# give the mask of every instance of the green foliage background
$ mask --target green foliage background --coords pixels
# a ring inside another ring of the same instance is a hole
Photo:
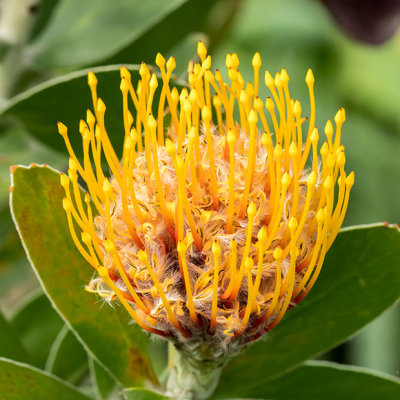
[[[188,60],[194,58],[197,39],[208,42],[214,66],[225,67],[225,52],[237,52],[241,60],[240,71],[250,80],[252,76],[251,59],[255,51],[260,51],[264,68],[274,73],[284,67],[288,70],[292,95],[302,101],[303,113],[307,115],[307,90],[304,80],[307,69],[311,67],[316,78],[317,124],[321,131],[327,120],[332,119],[339,107],[345,107],[347,118],[343,133],[348,169],[356,172],[356,182],[345,222],[346,226],[384,221],[400,223],[400,34],[378,48],[358,43],[347,37],[339,30],[322,4],[315,0],[170,0],[42,0],[36,13],[28,0],[3,0],[0,17],[0,96],[1,106],[0,127],[0,307],[5,317],[0,318],[0,332],[15,342],[12,346],[0,346],[0,356],[31,364],[83,389],[88,396],[104,399],[115,392],[115,380],[127,387],[130,381],[120,359],[118,376],[110,377],[100,364],[115,363],[116,354],[107,352],[101,360],[87,332],[102,328],[74,324],[67,316],[69,329],[50,305],[30,267],[11,220],[8,204],[10,179],[9,166],[14,164],[45,163],[63,171],[67,158],[63,142],[56,129],[57,119],[66,122],[78,141],[78,124],[90,102],[89,92],[85,82],[86,68],[98,68],[99,87],[111,113],[109,118],[115,130],[114,137],[118,141],[119,108],[119,64],[132,65],[145,61],[153,64],[157,52],[175,56],[178,62],[177,75],[183,78]],[[316,315],[308,314],[308,324],[314,325],[340,318],[338,327],[330,326],[332,330],[342,330],[344,320],[349,327],[359,302],[365,301],[363,312],[371,311],[360,327],[386,309],[400,296],[399,275],[398,238],[382,230],[360,240],[360,235],[350,243],[339,237],[338,253],[330,256],[334,265],[350,249],[360,252],[331,272],[330,280],[336,281],[340,290],[344,275],[366,277],[368,291],[360,292],[350,286],[344,296],[350,303],[336,304],[337,314],[315,309]],[[398,377],[400,368],[400,313],[398,306],[392,308],[369,325],[347,343],[318,357],[377,370]],[[271,343],[281,334],[288,339],[277,343],[281,353],[302,338],[289,329],[305,332],[304,318],[290,315],[271,337]],[[292,382],[301,382],[316,374],[323,383],[331,367],[313,362],[302,366]],[[342,342],[359,328],[355,327],[328,338],[325,344],[298,358],[302,361]],[[149,349],[157,374],[165,363],[165,347],[152,342]],[[293,399],[294,394],[277,380],[276,393],[270,392],[271,398]],[[254,362],[250,352],[242,362],[226,369],[232,375]],[[372,398],[374,384],[366,378],[361,370],[353,370],[354,379],[366,379],[363,385]],[[36,374],[38,386],[60,389],[49,377]],[[126,398],[155,398],[131,389]],[[87,278],[84,273],[76,282],[75,291],[80,291]],[[19,380],[24,372],[16,366],[9,374]],[[107,316],[123,326],[126,321],[101,309]],[[347,384],[342,370],[334,369],[334,376]],[[51,285],[37,266],[37,273],[51,292]],[[272,374],[276,364],[265,369],[260,365],[262,374]],[[260,396],[250,388],[239,396]],[[87,388],[92,381],[97,382],[95,394]],[[306,393],[305,398],[320,398],[317,389],[314,394]],[[15,15],[7,14],[6,7],[12,3]],[[71,398],[70,386],[65,386],[65,399]],[[0,361],[0,374],[8,368],[4,361]],[[229,389],[222,386],[216,396],[221,396]],[[127,344],[121,339],[121,358]],[[92,314],[98,304],[87,304]],[[394,393],[395,389],[387,382],[387,392]],[[22,392],[9,399],[25,398]],[[327,302],[341,293],[338,289]],[[345,394],[337,394],[335,398],[347,398]],[[351,268],[361,260],[357,270]],[[118,104],[113,112],[110,104]],[[346,315],[346,311],[354,310],[354,314]],[[71,331],[78,332],[79,341]],[[266,88],[260,95],[267,96]]]

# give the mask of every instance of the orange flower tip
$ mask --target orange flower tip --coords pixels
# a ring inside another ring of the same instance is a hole
[[[106,110],[106,106],[102,99],[100,98],[98,98],[97,101],[97,110],[101,115],[105,115],[104,114]]]
[[[139,73],[142,78],[142,79],[148,77],[146,76],[150,73],[148,68],[146,64],[147,63],[142,62],[140,67],[139,69]]]
[[[150,130],[155,130],[157,127],[157,123],[153,115],[151,113],[148,117],[147,123]]]
[[[329,151],[327,142],[324,142],[322,146],[321,145],[320,153],[322,157],[323,158],[324,158],[328,155]]]
[[[307,178],[307,186],[310,187],[314,187],[316,183],[316,175],[315,171],[312,171],[308,177]]]
[[[158,86],[158,82],[157,77],[155,73],[153,73],[151,78],[150,81],[149,85],[151,90],[155,90]]]
[[[293,112],[295,116],[299,118],[301,114],[302,110],[300,102],[297,100],[296,100],[293,107]]]
[[[264,132],[261,138],[261,141],[264,146],[267,147],[267,146],[269,142],[268,137],[269,139],[269,135],[265,132]]]
[[[127,81],[123,76],[121,79],[120,89],[121,91],[124,95],[128,93],[129,89],[129,85]]]
[[[148,262],[148,257],[147,253],[141,250],[138,250],[138,257],[140,261],[144,263]]]
[[[286,85],[287,83],[288,85],[289,79],[289,75],[288,75],[286,70],[284,67],[281,71],[281,78],[282,84]]]
[[[108,179],[104,179],[102,188],[105,194],[106,193],[111,193],[112,189],[112,187]]]
[[[291,142],[289,149],[289,155],[292,157],[296,157],[298,153],[298,150],[295,142]]]
[[[319,139],[318,129],[319,128],[315,127],[312,132],[310,137],[312,144],[316,145],[318,143]]]
[[[245,90],[243,89],[242,88],[239,99],[241,103],[246,104],[248,103],[248,96]]]
[[[257,113],[255,110],[256,109],[252,109],[249,114],[249,115],[248,119],[250,124],[256,124],[258,120]]]
[[[275,260],[280,261],[282,259],[283,251],[280,246],[279,248],[279,246],[275,248],[273,252],[273,256]]]
[[[345,155],[343,151],[342,151],[338,154],[337,161],[337,162],[340,167],[343,167],[345,165],[346,159]]]
[[[71,172],[73,172],[77,171],[78,167],[78,165],[75,159],[71,157],[69,159],[69,170],[70,168]]]
[[[254,100],[254,109],[258,111],[259,112],[261,112],[263,107],[263,101],[258,97],[257,96]]]
[[[72,210],[73,206],[71,200],[70,200],[67,198],[63,198],[63,207],[66,212],[70,212]]]
[[[287,189],[289,187],[291,180],[290,174],[286,172],[283,176],[282,179],[282,185],[284,189]]]
[[[204,43],[205,42],[199,41],[197,45],[197,53],[199,56],[202,62],[206,59],[207,53],[207,49]]]
[[[82,242],[87,245],[91,245],[90,244],[92,240],[92,239],[89,233],[88,233],[84,231],[81,234]]]
[[[239,67],[240,63],[238,55],[236,53],[232,53],[232,68],[237,69]]]
[[[169,154],[171,158],[175,156],[176,152],[176,148],[172,141],[170,139],[166,139],[165,144],[165,148],[168,154]]]
[[[292,216],[289,221],[288,227],[289,225],[289,230],[293,233],[295,232],[298,226],[298,223],[296,217]]]
[[[15,186],[11,185],[9,187],[9,193],[12,193],[14,189],[14,187]]]
[[[211,56],[209,56],[211,55],[207,56],[205,60],[202,63],[202,68],[206,70],[210,69],[211,67],[212,62],[211,60]]]
[[[120,71],[120,75],[121,79],[125,79],[129,82],[131,78],[131,75],[127,68],[125,66],[121,66]]]
[[[249,218],[250,218],[254,217],[257,211],[257,210],[256,206],[254,202],[251,202],[247,209],[247,214]]]
[[[11,165],[9,168],[10,174],[12,175],[17,167],[17,165]]]
[[[327,137],[332,137],[333,133],[333,126],[331,120],[328,120],[325,127],[324,131]]]
[[[335,115],[334,120],[337,126],[342,124],[344,122],[343,118],[343,114],[342,109],[339,109]]]
[[[233,64],[232,57],[231,53],[227,53],[226,56],[225,62],[226,66],[228,69],[233,68]]]
[[[129,136],[128,136],[125,141],[124,145],[124,149],[127,151],[131,151],[133,149],[133,145],[132,138]]]
[[[261,59],[260,54],[259,52],[256,52],[253,57],[252,60],[252,65],[255,70],[259,70],[261,67],[262,63]]]
[[[273,102],[271,98],[269,97],[267,97],[265,105],[267,110],[271,112],[274,110],[274,106],[275,107]]]
[[[98,82],[97,79],[97,78],[93,72],[94,71],[89,71],[88,74],[88,84],[91,88],[96,86]]]
[[[320,223],[324,222],[325,218],[325,210],[326,209],[322,208],[317,212],[316,218],[318,223]]]
[[[280,159],[282,157],[283,153],[282,146],[278,143],[277,145],[276,143],[274,150],[274,154],[275,158]]]
[[[107,239],[104,242],[104,246],[107,252],[110,253],[114,251],[115,250],[115,246],[113,242],[111,240]]]
[[[212,246],[212,251],[214,258],[218,258],[219,257],[221,253],[221,249],[219,243],[215,240],[214,239]]]
[[[31,168],[37,167],[37,164],[35,163],[30,163],[29,166]]]
[[[214,82],[215,79],[213,74],[210,70],[206,70],[205,74],[204,75],[207,81],[212,82]]]
[[[174,104],[177,104],[179,100],[179,93],[176,87],[174,87],[171,91],[171,97]]]
[[[257,234],[257,238],[259,242],[264,243],[266,241],[267,237],[267,229],[264,225],[259,231]]]
[[[229,79],[233,82],[236,82],[238,79],[238,71],[232,68],[231,67],[228,71],[228,75]]]
[[[174,57],[173,56],[169,58],[166,64],[167,70],[167,71],[172,72],[176,67],[176,61]]]
[[[222,103],[220,98],[216,93],[213,97],[213,104],[215,108],[220,108],[222,105]]]
[[[207,123],[211,121],[211,111],[209,107],[208,106],[204,106],[202,110],[202,117],[204,121],[205,122]]]
[[[325,190],[330,191],[333,187],[333,179],[331,175],[328,175],[326,179],[325,180],[323,185]]]
[[[66,174],[62,173],[60,175],[60,182],[62,186],[64,189],[68,187],[69,185],[69,179]]]
[[[233,146],[235,144],[236,140],[236,136],[233,130],[231,129],[229,129],[227,135],[227,141],[229,146]]]
[[[313,73],[311,69],[310,68],[307,72],[305,82],[306,80],[307,85],[311,88],[314,84],[315,80]]]
[[[60,135],[64,136],[67,135],[67,128],[63,123],[59,121],[58,123],[57,121],[58,130],[60,134]]]
[[[166,62],[164,57],[163,57],[161,53],[157,53],[155,61],[156,65],[161,69],[164,67]]]
[[[275,85],[278,89],[282,87],[282,81],[280,75],[280,74],[278,71],[275,76]]]
[[[191,112],[192,108],[191,102],[187,99],[183,101],[183,108],[184,112],[188,114],[189,113]]]
[[[347,177],[345,182],[347,187],[350,188],[354,185],[354,172],[351,172],[348,177]]]

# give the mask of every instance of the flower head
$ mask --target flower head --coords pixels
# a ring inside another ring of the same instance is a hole
[[[307,125],[299,102],[291,99],[288,86],[289,77],[285,69],[273,76],[265,71],[265,83],[272,95],[265,102],[258,97],[261,63],[260,55],[256,53],[253,58],[254,82],[245,85],[239,69],[239,58],[235,53],[226,55],[229,83],[224,82],[220,71],[211,72],[211,59],[201,41],[197,51],[202,62],[188,65],[189,85],[180,91],[170,86],[171,75],[176,65],[173,57],[166,61],[159,53],[155,61],[161,71],[159,76],[142,63],[138,85],[133,85],[128,69],[121,67],[121,86],[125,135],[122,157],[118,156],[110,142],[104,122],[106,107],[97,94],[97,79],[91,71],[88,78],[93,100],[94,114],[88,110],[86,121],[80,121],[84,158],[80,163],[71,147],[65,126],[60,123],[59,128],[70,154],[68,176],[62,174],[61,181],[66,193],[64,204],[73,240],[83,256],[97,273],[87,288],[112,301],[118,298],[137,324],[147,331],[179,341],[188,338],[197,342],[206,341],[226,349],[234,344],[240,345],[256,339],[279,323],[288,309],[303,298],[313,286],[321,270],[324,258],[344,219],[354,175],[346,175],[344,147],[339,141],[346,112],[340,108],[334,119],[336,127],[329,120],[325,128],[326,139],[319,149],[319,133],[315,126],[314,77],[309,69],[306,79],[310,97],[311,114]],[[82,199],[78,185],[79,174],[89,190]],[[108,164],[112,176],[107,178],[101,168],[105,160]],[[160,96],[157,105],[153,100],[157,90]],[[74,222],[81,228],[81,236],[76,232]]]

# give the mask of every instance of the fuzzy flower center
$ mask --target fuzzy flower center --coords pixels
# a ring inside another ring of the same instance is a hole
[[[239,70],[239,60],[236,54],[228,54],[226,61],[230,83],[225,83],[219,71],[211,72],[211,58],[203,44],[199,42],[198,52],[202,63],[189,63],[189,86],[179,91],[169,85],[175,62],[172,57],[167,63],[159,53],[156,60],[161,75],[151,74],[145,63],[140,67],[138,84],[134,84],[128,69],[121,67],[121,86],[125,135],[122,159],[118,158],[110,142],[104,122],[105,105],[97,95],[97,78],[89,72],[89,84],[92,94],[94,113],[88,111],[86,121],[81,121],[80,130],[83,140],[84,160],[78,160],[70,144],[65,126],[60,123],[59,128],[70,154],[69,175],[61,175],[61,181],[66,193],[64,204],[73,240],[84,257],[97,273],[87,288],[110,301],[119,300],[138,324],[147,331],[176,340],[186,337],[217,344],[246,343],[256,339],[279,323],[288,309],[305,297],[314,284],[321,270],[325,255],[342,225],[355,175],[346,175],[344,146],[340,144],[341,128],[346,116],[342,108],[335,116],[336,131],[329,120],[325,128],[326,139],[319,149],[319,133],[315,125],[314,78],[310,69],[305,79],[310,93],[311,113],[307,129],[301,113],[301,104],[290,97],[288,75],[284,69],[274,77],[265,71],[265,83],[271,93],[264,103],[258,96],[261,59],[257,52],[253,59],[254,83],[245,85]],[[78,184],[78,174],[89,189],[83,199]],[[105,160],[112,175],[107,178],[102,169]],[[76,224],[82,230],[81,238],[76,231]]]

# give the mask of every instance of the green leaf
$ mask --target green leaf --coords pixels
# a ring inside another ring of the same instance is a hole
[[[40,290],[26,296],[16,310],[13,315],[10,322],[15,330],[18,332],[25,347],[31,356],[31,363],[35,366],[42,368],[44,367],[52,344],[63,325],[63,321],[55,311],[47,297]]]
[[[267,385],[270,380],[298,364],[342,342],[380,314],[394,303],[400,297],[400,233],[397,229],[379,225],[342,230],[328,253],[320,276],[310,295],[295,308],[289,311],[282,322],[272,330],[266,340],[262,340],[249,347],[245,354],[233,359],[223,371],[217,391],[219,396],[246,394],[255,386]]]
[[[89,357],[89,367],[92,380],[95,387],[96,395],[97,400],[107,400],[111,395],[111,394],[117,390],[116,382],[101,366],[98,362],[91,357]]]
[[[88,374],[88,357],[86,352],[75,336],[68,327],[69,326],[64,325],[57,336],[50,351],[46,364],[46,370],[68,382],[75,384],[79,384],[82,378]]]
[[[340,365],[333,363],[312,361],[304,364],[290,373],[284,375],[277,379],[272,381],[267,385],[260,385],[249,390],[241,392],[243,396],[257,397],[257,399],[264,398],[280,400],[318,400],[322,399],[327,400],[344,400],[351,399],[374,400],[379,399],[392,400],[396,400],[400,398],[400,380],[388,375],[357,367]]]
[[[11,100],[2,111],[3,115],[15,117],[26,126],[29,132],[41,142],[58,151],[67,154],[63,139],[58,133],[56,124],[59,119],[69,128],[69,138],[76,154],[82,157],[82,138],[79,132],[79,120],[86,117],[86,109],[92,109],[91,93],[87,84],[87,74],[89,70],[86,69],[59,77],[48,81],[24,92]],[[108,107],[105,116],[105,121],[111,141],[118,154],[122,152],[123,134],[123,124],[122,97],[120,89],[120,65],[92,68],[98,79],[98,94]],[[132,81],[135,86],[139,76],[138,71],[139,66],[127,65],[132,74]],[[156,91],[153,104],[157,104],[161,88]],[[175,81],[175,85],[180,89],[183,82]],[[135,114],[132,109],[134,118]]]
[[[89,281],[93,271],[77,250],[71,238],[62,204],[64,192],[59,182],[60,177],[57,172],[46,167],[35,167],[31,168],[17,167],[12,175],[14,188],[11,198],[13,216],[29,258],[40,280],[44,290],[59,313],[73,332],[77,335],[87,351],[115,378],[125,387],[141,384],[146,380],[156,381],[149,359],[147,349],[147,335],[136,325],[132,325],[125,310],[111,309],[98,303],[97,297],[84,291],[84,285]]]
[[[120,50],[115,54],[102,62],[106,64],[123,63],[128,61],[132,63],[138,63],[143,61],[148,63],[153,64],[157,52],[174,55],[171,50],[188,35],[192,33],[201,32],[208,34],[209,22],[209,17],[214,16],[215,5],[222,4],[223,8],[223,1],[219,0],[186,0],[181,6],[168,15],[147,31],[134,41]],[[193,49],[193,54],[196,50],[196,45]]]
[[[2,209],[8,206],[9,188],[10,182],[9,178],[10,174],[9,170],[11,165],[24,163],[28,164],[32,162],[39,163],[46,163],[55,167],[63,167],[67,164],[67,160],[31,138],[20,128],[11,128],[6,131],[0,137],[0,147],[1,151],[0,156],[0,208]]]
[[[14,360],[28,362],[30,358],[19,337],[17,332],[12,326],[4,317],[0,311],[0,357],[10,358]]]
[[[45,372],[28,365],[1,358],[0,359],[0,391],[2,400],[20,400],[24,399],[47,400],[91,400],[84,395],[71,385]]]
[[[106,57],[110,57],[129,45],[153,27],[186,2],[185,0],[173,0],[169,1],[161,0],[144,1],[140,0],[88,0],[84,2],[77,0],[62,1],[56,10],[48,27],[37,39],[29,51],[33,56],[34,63],[40,67],[79,66],[88,65],[96,62],[100,62]]]
[[[126,400],[165,400],[170,398],[166,397],[157,393],[146,389],[140,388],[131,388],[123,391],[123,394]]]

